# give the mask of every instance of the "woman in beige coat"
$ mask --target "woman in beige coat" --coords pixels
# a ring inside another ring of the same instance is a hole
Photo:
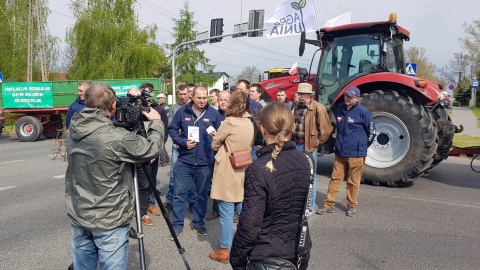
[[[232,244],[233,238],[233,217],[235,211],[239,216],[241,209],[241,204],[244,194],[244,180],[246,167],[238,169],[232,167],[224,145],[226,145],[229,152],[234,152],[240,150],[250,150],[253,142],[254,130],[253,124],[250,119],[248,95],[240,91],[236,91],[231,95],[230,104],[226,113],[226,118],[222,123],[215,135],[212,142],[212,148],[218,151],[215,157],[215,163],[210,197],[219,201],[221,231],[220,244],[218,250],[209,254],[209,257],[213,260],[220,261],[224,263],[228,263],[229,257],[229,250]]]

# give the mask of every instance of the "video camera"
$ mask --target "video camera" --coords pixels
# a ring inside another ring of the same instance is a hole
[[[151,94],[147,91],[143,90],[140,95],[134,96],[128,93],[127,96],[121,98],[117,98],[117,106],[115,116],[115,126],[123,127],[130,131],[137,130],[139,127],[143,127],[143,122],[148,120],[142,113],[141,111],[150,112],[150,106]]]

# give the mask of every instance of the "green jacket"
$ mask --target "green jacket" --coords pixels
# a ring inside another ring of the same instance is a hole
[[[163,138],[164,130],[163,123],[159,120],[151,120],[147,128],[148,138],[144,138],[122,128],[115,127],[107,114],[99,109],[87,108],[74,116],[67,132],[65,141],[68,157],[68,165],[65,178],[66,188],[66,208],[72,224],[77,227],[91,231],[105,231],[128,225],[132,219],[134,206],[134,185],[131,167],[127,164],[122,172],[117,172],[122,162],[136,163],[148,161],[158,156],[159,152],[164,146]]]

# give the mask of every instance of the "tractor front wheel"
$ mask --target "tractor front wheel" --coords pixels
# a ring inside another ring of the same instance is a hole
[[[364,181],[368,183],[394,186],[411,181],[421,176],[431,165],[437,149],[437,144],[436,139],[437,131],[432,119],[421,105],[415,103],[410,97],[400,95],[395,91],[387,91],[377,90],[362,96],[361,104],[371,111],[373,115],[376,128],[376,136],[375,140],[368,150],[368,154],[364,171]]]

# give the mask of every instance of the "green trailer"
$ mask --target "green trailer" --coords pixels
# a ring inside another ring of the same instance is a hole
[[[49,139],[57,137],[58,130],[63,128],[63,119],[62,115],[66,115],[68,108],[76,99],[77,88],[80,81],[58,81],[54,82],[10,82],[1,84],[0,101],[0,135],[2,132],[5,124],[5,120],[11,119],[16,120],[15,129],[17,135],[21,141],[34,141],[43,136]],[[95,82],[110,84],[119,97],[125,96],[129,89],[133,87],[139,88],[142,83],[148,82],[153,84],[157,92],[161,92],[166,93],[166,84],[164,78],[151,78],[147,79],[129,79],[107,80],[91,80]]]

